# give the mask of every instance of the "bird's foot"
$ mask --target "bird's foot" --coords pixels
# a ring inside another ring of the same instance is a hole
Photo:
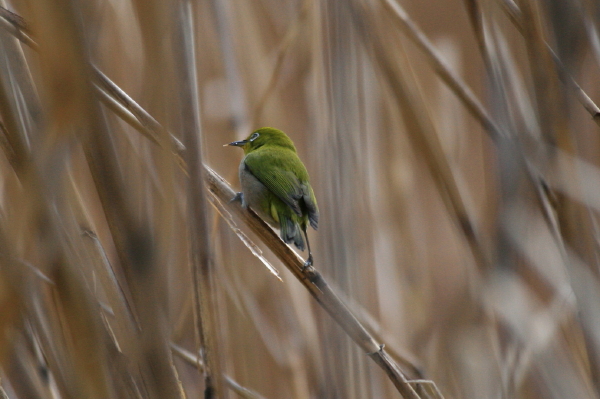
[[[313,265],[313,257],[311,253],[308,258],[304,263],[302,268],[302,272],[303,272],[309,267]]]
[[[243,193],[241,192],[237,192],[235,196],[229,201],[229,203],[238,202],[242,202],[243,204]]]

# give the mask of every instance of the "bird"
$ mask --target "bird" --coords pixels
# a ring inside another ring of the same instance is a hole
[[[303,268],[313,265],[313,256],[311,251],[307,233],[308,224],[317,231],[318,226],[319,212],[315,195],[309,181],[309,175],[305,166],[300,159],[292,141],[283,131],[269,127],[264,127],[252,132],[246,139],[229,143],[225,145],[241,147],[245,155],[239,166],[239,178],[242,190],[231,200],[241,200],[243,209],[252,208],[261,218],[274,227],[279,229],[281,239],[287,244],[292,243],[302,252],[305,248],[305,241],[308,252],[308,256]]]

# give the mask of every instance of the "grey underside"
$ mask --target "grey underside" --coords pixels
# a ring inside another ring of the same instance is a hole
[[[242,205],[246,207],[250,206],[259,216],[275,227],[279,228],[279,224],[272,218],[270,214],[265,213],[261,207],[261,203],[264,204],[267,200],[269,191],[258,179],[245,168],[244,161],[241,161],[239,169],[239,177],[243,194],[242,201]]]

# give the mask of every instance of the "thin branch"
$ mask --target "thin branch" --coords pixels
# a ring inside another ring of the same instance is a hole
[[[24,19],[18,15],[0,6],[0,25],[10,33],[16,37],[17,39],[31,48],[37,51],[39,48],[38,44],[30,37],[30,32],[26,23]]]
[[[425,55],[440,77],[458,97],[469,111],[482,125],[488,132],[493,140],[496,140],[497,136],[503,133],[469,87],[458,76],[449,66],[426,36],[398,3],[394,0],[382,0],[384,7],[388,10],[398,25],[407,36]],[[550,46],[546,43],[547,48],[556,64],[562,81],[573,91],[578,100],[593,118],[594,122],[600,126],[600,109],[566,70]],[[521,33],[523,33],[521,12],[517,5],[511,0],[500,0],[507,15]]]
[[[595,123],[600,126],[600,109],[591,99],[587,94],[579,85],[568,71],[567,71],[562,62],[547,42],[543,41],[546,47],[556,65],[560,79],[568,88],[572,90],[578,100],[581,104],[592,117]],[[501,2],[502,8],[520,33],[524,35],[524,26],[523,15],[517,4],[511,0],[498,0]]]
[[[9,398],[4,389],[0,384],[0,399],[9,399]],[[0,383],[1,385],[1,381],[0,379]]]
[[[475,34],[475,38],[477,42],[480,51],[483,57],[485,63],[487,63],[489,59],[486,55],[487,51],[485,42],[485,38],[483,26],[482,15],[478,0],[464,0],[465,6],[467,10],[468,15]]]
[[[422,31],[418,27],[401,6],[394,0],[381,0],[385,9],[390,12],[389,14],[407,36],[424,54],[432,65],[439,76],[459,98],[463,103],[467,109],[483,126],[494,141],[498,140],[498,136],[504,134],[496,123],[465,82],[463,82],[447,63]]]
[[[165,129],[158,121],[142,108],[125,92],[93,64],[90,67],[95,83],[91,86],[104,104],[137,130],[159,146],[173,153],[178,164],[183,167],[182,154],[186,148],[179,139]],[[19,40],[35,51],[39,51],[39,45],[32,39],[24,21],[20,16],[0,7],[0,25]]]

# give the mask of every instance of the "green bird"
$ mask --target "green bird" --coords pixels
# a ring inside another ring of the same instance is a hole
[[[227,145],[242,147],[245,155],[239,166],[239,176],[242,192],[237,194],[234,199],[241,200],[244,208],[250,207],[269,224],[280,229],[280,237],[285,243],[292,243],[303,252],[306,244],[301,233],[304,234],[309,255],[304,265],[306,267],[312,265],[313,261],[307,234],[307,227],[309,223],[316,230],[318,226],[319,213],[316,198],[309,182],[309,176],[305,166],[299,158],[295,147],[291,139],[283,132],[275,128],[263,127],[250,134],[247,139],[230,143]]]

